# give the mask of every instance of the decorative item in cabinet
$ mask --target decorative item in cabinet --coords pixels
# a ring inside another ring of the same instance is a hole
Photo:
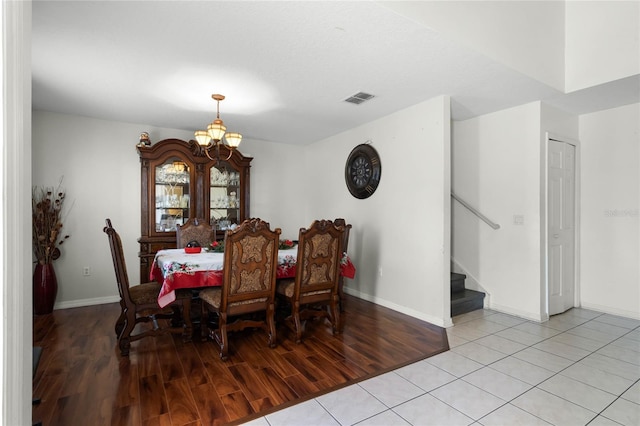
[[[155,192],[156,208],[155,221],[156,231],[161,232],[176,232],[176,225],[182,225],[189,216],[190,186],[190,174],[189,166],[176,157],[169,159],[162,164],[155,167]]]
[[[233,229],[240,224],[243,219],[241,213],[242,201],[237,193],[241,188],[241,173],[235,169],[233,165],[221,160],[215,164],[210,170],[210,208],[209,215],[211,223],[215,225],[217,230],[224,231],[228,229]]]
[[[210,159],[196,141],[187,141],[176,139],[166,139],[150,145],[138,145],[137,149],[140,156],[141,166],[141,235],[138,241],[140,245],[140,278],[146,280],[156,252],[162,248],[176,248],[176,225],[185,223],[189,218],[209,217],[218,230],[228,229],[250,217],[249,210],[250,164],[253,158],[244,156],[236,149],[230,149],[224,145],[219,145],[220,157],[227,160]],[[217,233],[220,238],[224,238],[224,233]]]

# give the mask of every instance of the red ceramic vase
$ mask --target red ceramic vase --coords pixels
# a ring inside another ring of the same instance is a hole
[[[56,299],[58,286],[54,268],[52,263],[42,264],[38,263],[36,265],[33,277],[33,293],[34,313],[37,315],[49,314],[53,311],[53,307]]]

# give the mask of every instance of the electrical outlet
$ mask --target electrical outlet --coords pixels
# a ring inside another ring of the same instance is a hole
[[[91,270],[89,266],[85,266],[84,268],[83,266],[83,272],[82,270],[83,276],[90,276],[91,274]]]
[[[378,270],[379,277],[382,277],[383,275],[382,267],[379,267]]]

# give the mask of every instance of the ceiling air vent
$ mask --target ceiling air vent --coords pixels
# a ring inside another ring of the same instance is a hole
[[[347,102],[355,104],[360,104],[371,99],[375,96],[364,92],[359,92],[355,94],[344,100]]]

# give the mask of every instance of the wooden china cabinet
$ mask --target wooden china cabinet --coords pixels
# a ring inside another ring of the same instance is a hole
[[[225,145],[219,147],[219,162],[214,147],[209,154],[214,160],[209,158],[203,148],[194,141],[185,141],[177,139],[165,139],[154,144],[137,146],[141,164],[141,235],[138,241],[140,245],[140,277],[143,281],[148,279],[151,265],[158,250],[176,247],[176,225],[181,225],[190,218],[205,218],[216,227],[217,238],[223,238],[225,230],[234,224],[238,224],[249,217],[250,175],[250,164],[253,158],[244,156],[237,150],[232,150]]]

